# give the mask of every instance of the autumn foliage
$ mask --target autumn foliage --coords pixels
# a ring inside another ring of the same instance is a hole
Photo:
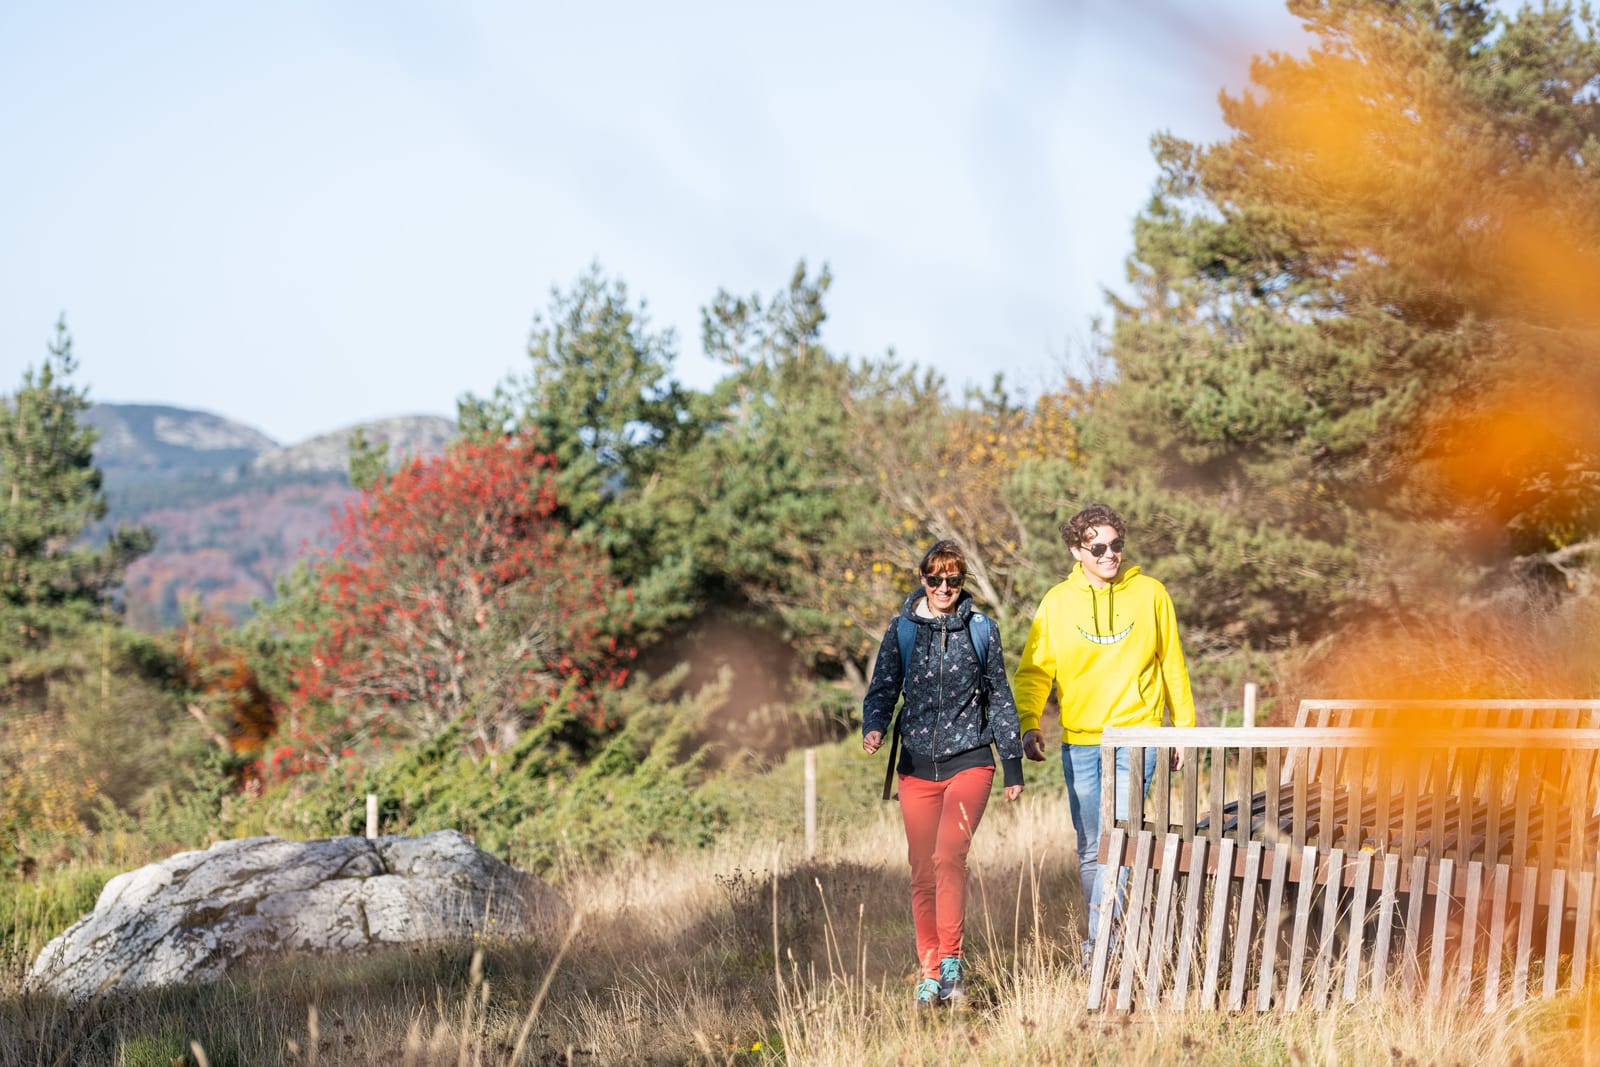
[[[309,654],[294,675],[288,743],[268,759],[280,773],[324,765],[378,735],[431,736],[454,722],[480,751],[504,748],[564,689],[568,707],[595,722],[601,717],[597,692],[623,682],[628,653],[613,636],[624,620],[606,616],[619,592],[602,552],[579,542],[557,518],[556,470],[530,434],[504,440],[460,443],[442,457],[413,461],[336,514],[337,544],[317,571],[315,630]]]

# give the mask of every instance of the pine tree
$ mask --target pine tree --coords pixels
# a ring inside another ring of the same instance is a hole
[[[61,320],[42,366],[26,371],[20,390],[0,405],[0,660],[10,660],[21,650],[43,644],[53,636],[70,631],[108,609],[107,595],[119,584],[126,565],[153,546],[153,536],[144,528],[118,528],[102,547],[86,547],[78,543],[87,528],[105,516],[106,505],[92,451],[97,432],[79,420],[88,407],[87,390],[70,384],[76,365],[65,320]]]
[[[1317,43],[1302,57],[1276,54],[1256,60],[1248,92],[1221,102],[1234,136],[1209,147],[1156,137],[1162,179],[1135,227],[1130,299],[1116,302],[1111,348],[1117,378],[1085,430],[1089,472],[1062,469],[1055,484],[1066,512],[1089,497],[1106,496],[1134,520],[1130,556],[1173,586],[1188,621],[1224,642],[1272,643],[1324,630],[1345,612],[1395,611],[1443,589],[1453,599],[1487,596],[1533,559],[1556,561],[1600,535],[1600,433],[1591,414],[1600,379],[1591,341],[1600,327],[1600,39],[1593,15],[1560,5],[1501,16],[1484,3],[1423,0],[1290,0]]]

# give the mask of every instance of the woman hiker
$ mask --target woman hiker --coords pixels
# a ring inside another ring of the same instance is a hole
[[[902,743],[896,767],[911,870],[912,909],[921,977],[915,996],[919,1008],[960,1003],[966,997],[963,935],[970,842],[988,801],[995,772],[994,746],[999,750],[1006,800],[1015,801],[1023,792],[1021,732],[1014,700],[1005,674],[1000,637],[990,619],[973,610],[971,595],[961,590],[968,570],[963,550],[954,540],[940,540],[929,549],[919,566],[923,588],[909,596],[881,642],[863,709],[863,749],[874,754],[889,735]],[[896,703],[903,691],[905,699],[898,722],[892,723]]]

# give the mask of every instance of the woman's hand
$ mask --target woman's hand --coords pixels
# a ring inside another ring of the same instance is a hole
[[[1020,798],[1024,791],[1024,787],[1022,784],[1005,786],[1004,792],[1005,798],[1009,803]]]
[[[864,735],[862,742],[863,750],[869,755],[875,753],[881,745],[884,736],[882,731],[871,731]]]

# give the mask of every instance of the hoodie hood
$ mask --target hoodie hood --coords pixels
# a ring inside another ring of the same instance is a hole
[[[1140,574],[1140,568],[1136,565],[1122,567],[1109,587],[1119,592],[1134,578]],[[1066,580],[1072,587],[1087,590],[1094,589],[1080,563],[1075,562],[1072,570]]]

